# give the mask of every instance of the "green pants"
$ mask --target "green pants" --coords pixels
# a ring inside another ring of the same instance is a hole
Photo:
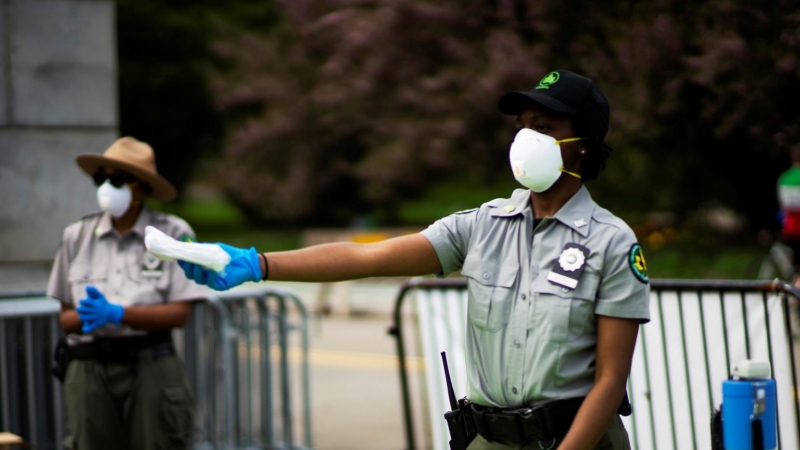
[[[88,360],[74,360],[70,363],[64,384],[64,393],[68,435],[65,439],[65,448],[73,450],[147,449],[158,450],[190,448],[192,441],[194,398],[186,378],[182,362],[177,356],[172,355],[153,360],[150,348],[140,352],[140,362],[135,365],[106,364]]]
[[[596,450],[630,450],[630,444],[627,433],[619,416],[615,416],[600,441],[594,448]],[[542,450],[538,442],[525,443],[521,445],[517,444],[509,444],[497,442],[490,442],[478,435],[469,446],[467,450]],[[562,435],[552,445],[551,449],[557,449],[563,439]]]

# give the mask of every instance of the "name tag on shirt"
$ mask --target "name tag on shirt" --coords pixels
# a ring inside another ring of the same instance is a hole
[[[140,275],[144,278],[159,278],[163,275],[163,271],[161,270],[141,270]]]
[[[547,278],[548,282],[570,289],[574,289],[578,286],[579,280],[590,252],[588,248],[579,244],[567,242]]]

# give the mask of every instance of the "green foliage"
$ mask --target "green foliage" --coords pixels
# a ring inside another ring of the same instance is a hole
[[[176,215],[182,218],[196,228],[211,228],[242,227],[246,225],[245,218],[241,211],[231,204],[223,200],[207,200],[203,201],[193,200],[185,200],[181,202],[161,202],[153,200],[149,200],[148,205],[157,210]]]
[[[711,248],[697,245],[693,246],[671,246],[656,250],[644,248],[650,279],[679,278],[677,279],[749,279],[757,277],[757,264],[766,254],[766,250],[752,245],[741,245]]]
[[[489,185],[484,185],[473,180],[446,180],[433,185],[428,189],[419,198],[402,202],[399,207],[399,219],[406,224],[422,226],[426,226],[447,215],[459,211],[480,207],[483,203],[496,198],[508,198],[514,190],[522,187],[511,177]]]
[[[261,251],[282,251],[300,248],[302,239],[301,232],[293,229],[268,229],[249,226],[241,211],[229,202],[222,200],[187,200],[180,202],[161,202],[153,200],[148,200],[148,206],[156,210],[176,215],[187,221],[193,228],[200,242],[224,242],[230,245],[245,247],[255,246]]]
[[[608,141],[614,149],[607,170],[589,188],[612,211],[673,211],[682,219],[704,202],[718,201],[747,213],[752,227],[771,226],[776,208],[774,180],[787,163],[785,148],[800,138],[799,113],[795,105],[800,91],[798,57],[800,10],[793,2],[774,2],[756,7],[747,2],[513,1],[414,0],[345,2],[281,2],[279,26],[262,35],[230,29],[215,44],[216,55],[229,65],[213,78],[214,96],[222,108],[242,120],[231,132],[225,146],[227,192],[252,218],[273,223],[344,224],[359,216],[379,217],[384,224],[433,216],[429,190],[454,174],[487,187],[508,176],[506,155],[514,133],[513,119],[497,113],[496,101],[506,90],[528,90],[553,69],[566,68],[591,76],[612,100],[612,123]],[[408,210],[408,199],[419,198],[418,211]]]

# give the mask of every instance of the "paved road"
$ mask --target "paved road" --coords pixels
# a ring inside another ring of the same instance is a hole
[[[388,335],[389,315],[352,318],[340,317],[326,317],[317,322],[312,331],[311,344],[312,422],[314,445],[318,450],[398,450],[407,448],[404,437],[398,369],[396,363],[394,338]]]
[[[384,279],[330,284],[292,283],[271,283],[295,291],[311,312],[327,309],[331,314],[314,316],[311,320],[310,345],[312,427],[314,448],[318,450],[401,450],[406,448],[395,340],[387,332],[392,322],[391,313],[402,279]],[[412,375],[413,388],[417,386],[416,377]],[[422,430],[422,424],[418,423],[417,430]]]

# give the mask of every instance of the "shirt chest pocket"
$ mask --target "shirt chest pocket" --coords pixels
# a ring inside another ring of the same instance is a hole
[[[499,331],[507,325],[512,304],[519,270],[519,264],[499,264],[493,261],[483,260],[468,255],[463,265],[461,273],[468,278],[469,301],[468,306],[468,317],[471,324],[480,329],[493,332]]]
[[[170,279],[166,264],[162,262],[150,269],[145,266],[137,259],[134,263],[129,265],[128,272],[128,276],[126,293],[131,304],[135,304],[146,305],[163,303],[170,286]]]
[[[584,336],[586,332],[593,331],[595,327],[594,310],[599,278],[596,274],[587,272],[582,275],[576,288],[571,290],[552,283],[543,278],[539,279],[534,287],[535,305],[533,309],[534,319],[529,321],[530,327],[534,328],[541,337],[553,342],[572,342]]]
[[[86,287],[90,285],[95,287],[101,292],[105,292],[107,285],[107,266],[100,264],[91,264],[82,260],[81,262],[73,262],[70,266],[68,273],[68,280],[72,297],[72,301],[75,306],[78,306],[79,301],[87,297]]]

